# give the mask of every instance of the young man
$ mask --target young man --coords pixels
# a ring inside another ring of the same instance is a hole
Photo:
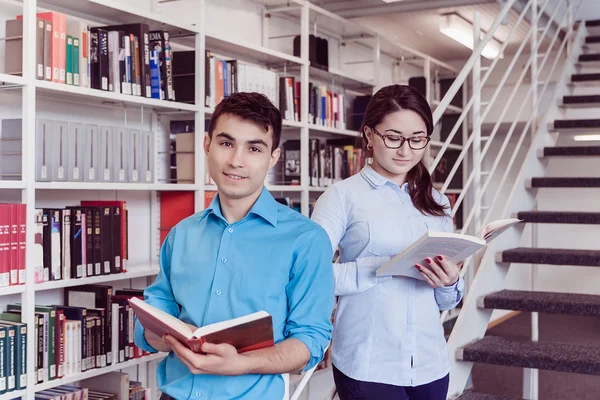
[[[332,326],[330,320],[334,302],[331,246],[328,236],[324,230],[304,216],[278,203],[263,186],[268,170],[276,164],[280,156],[281,114],[264,95],[254,93],[238,93],[227,97],[216,107],[204,144],[210,174],[218,188],[218,194],[207,209],[183,220],[171,230],[161,249],[159,274],[154,283],[145,290],[145,301],[194,326],[202,326],[262,310],[269,312],[273,319],[275,346],[240,354],[229,344],[204,344],[202,348],[206,355],[195,354],[169,335],[161,339],[147,330],[136,319],[135,344],[145,350],[170,352],[158,367],[158,383],[165,399],[248,399],[281,400],[285,391],[282,373],[309,369],[321,360],[331,337]]]

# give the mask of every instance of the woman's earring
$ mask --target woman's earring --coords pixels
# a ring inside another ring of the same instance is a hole
[[[373,149],[373,147],[371,143],[368,143],[367,145],[367,149],[368,151],[372,151]]]

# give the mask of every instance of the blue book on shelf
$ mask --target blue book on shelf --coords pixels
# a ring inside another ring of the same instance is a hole
[[[151,88],[151,97],[157,99],[161,99],[161,81],[159,60],[159,56],[158,51],[154,50],[150,50],[150,66]]]
[[[228,61],[222,61],[223,67],[223,75],[224,93],[224,97],[227,97],[229,94],[228,86],[229,82],[229,72],[228,70],[229,66],[227,62]]]

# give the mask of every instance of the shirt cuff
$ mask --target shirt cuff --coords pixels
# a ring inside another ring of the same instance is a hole
[[[390,257],[381,256],[383,257],[365,257],[356,259],[356,263],[358,271],[359,284],[363,282],[367,284],[370,288],[376,284],[394,278],[391,276],[386,276],[376,277],[376,270],[388,261],[390,260]]]
[[[464,289],[464,281],[462,277],[459,278],[453,285],[449,286],[445,286],[434,288],[438,295],[440,295],[452,301],[456,301],[455,299],[460,297]]]
[[[135,320],[134,341],[136,346],[141,349],[153,353],[157,353],[158,351],[150,345],[147,341],[145,337],[145,331],[143,327],[135,316]]]
[[[301,341],[308,349],[310,354],[310,358],[308,362],[302,370],[302,372],[306,372],[316,365],[324,358],[325,350],[314,338],[309,335],[302,333],[297,333],[299,334],[292,335],[286,338],[287,339],[293,338]]]

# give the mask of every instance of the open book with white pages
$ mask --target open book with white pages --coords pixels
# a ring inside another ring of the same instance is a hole
[[[407,248],[376,270],[377,276],[390,276],[399,275],[424,280],[420,272],[415,268],[415,264],[422,264],[427,257],[432,258],[438,255],[442,255],[452,262],[457,263],[471,256],[509,228],[521,222],[519,219],[504,219],[491,222],[482,229],[481,237],[455,233],[429,231]]]

